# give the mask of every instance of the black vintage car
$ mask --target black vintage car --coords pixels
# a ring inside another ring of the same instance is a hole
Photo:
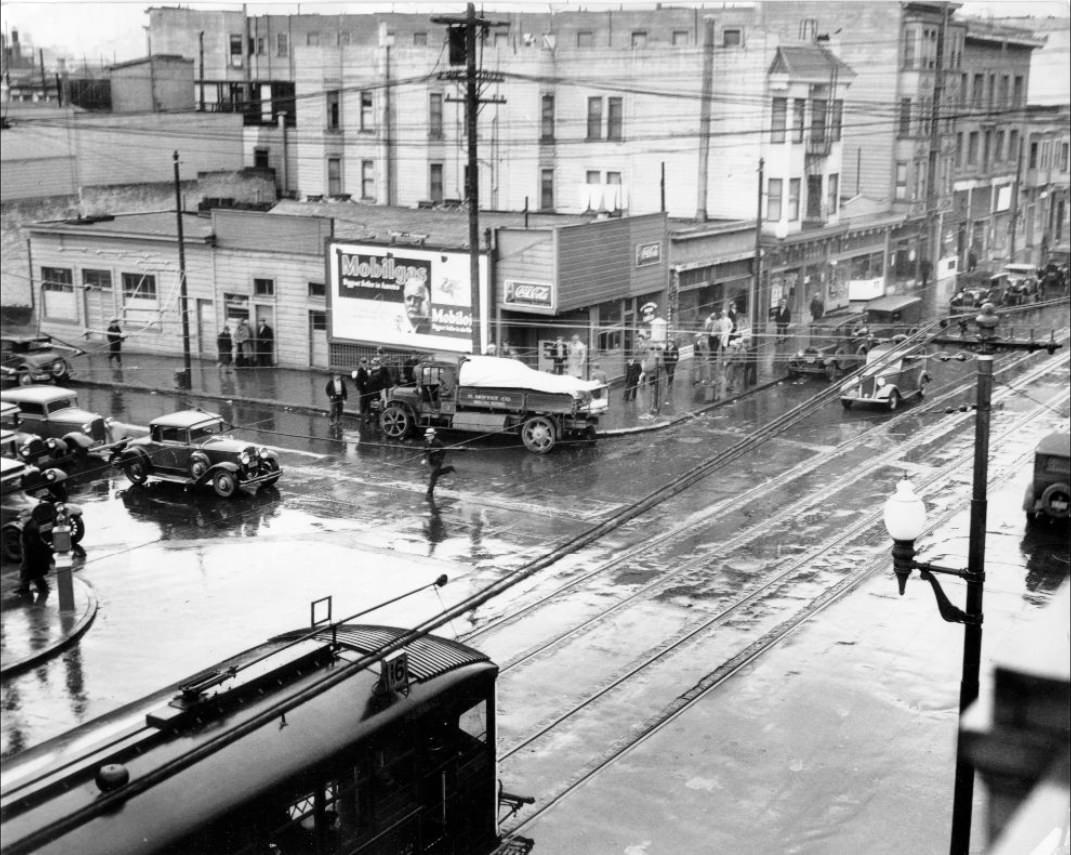
[[[41,334],[5,333],[0,336],[0,350],[5,380],[22,385],[53,381],[58,382],[66,381],[71,375],[70,356],[84,353],[78,349],[55,343],[50,335]]]
[[[190,487],[211,485],[218,496],[229,497],[241,490],[254,491],[260,486],[276,484],[281,473],[275,452],[226,435],[226,423],[220,415],[200,409],[179,411],[150,421],[148,436],[119,443],[111,457],[111,462],[120,468],[134,485],[144,484],[150,478],[180,483]]]
[[[826,316],[812,327],[808,346],[798,351],[788,361],[789,376],[820,375],[830,380],[859,366],[865,357],[870,341],[867,329],[865,312],[838,316]]]
[[[1064,433],[1054,433],[1042,438],[1035,451],[1032,477],[1025,494],[1023,506],[1029,524],[1045,520],[1065,522],[1071,518],[1071,450],[1071,435]]]

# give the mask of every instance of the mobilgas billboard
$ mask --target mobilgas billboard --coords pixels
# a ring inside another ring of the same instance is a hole
[[[329,336],[333,339],[468,353],[472,351],[472,320],[470,261],[468,253],[439,251],[421,248],[330,242],[328,246],[328,271],[331,307]],[[487,258],[481,254],[479,264],[481,316],[481,351],[487,342]]]

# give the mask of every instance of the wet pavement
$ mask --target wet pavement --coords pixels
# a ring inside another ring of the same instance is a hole
[[[184,405],[223,409],[240,404],[280,411],[328,416],[324,404],[324,388],[329,372],[268,367],[222,367],[208,360],[192,359],[189,389],[179,385],[178,375],[184,368],[183,357],[127,352],[121,368],[113,366],[104,352],[90,352],[78,360],[72,386],[141,392],[177,394],[190,400]],[[662,429],[715,407],[728,404],[784,379],[785,357],[806,343],[805,336],[790,338],[766,355],[760,364],[756,384],[747,388],[739,377],[734,385],[721,367],[698,366],[692,358],[682,359],[671,384],[663,382],[656,391],[652,385],[641,386],[634,401],[625,401],[621,379],[611,383],[609,412],[600,420],[599,436],[610,436]],[[0,662],[0,676],[12,676],[65,649],[87,630],[96,614],[97,602],[90,584],[75,576],[75,609],[61,612],[55,586],[47,597],[23,597],[14,593],[19,584],[17,566],[8,562],[0,576],[0,634],[3,638],[3,658]],[[360,421],[351,400],[343,415],[346,422],[357,425]]]

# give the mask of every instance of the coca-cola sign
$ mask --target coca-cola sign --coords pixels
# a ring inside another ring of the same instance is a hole
[[[547,312],[553,312],[555,307],[555,291],[553,283],[507,279],[503,282],[504,288],[503,304],[518,309],[540,310]]]

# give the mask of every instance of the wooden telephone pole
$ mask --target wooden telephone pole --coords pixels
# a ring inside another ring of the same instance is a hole
[[[491,81],[494,77],[477,70],[477,30],[482,37],[491,26],[505,26],[506,22],[495,23],[476,15],[474,4],[469,2],[464,17],[433,16],[432,23],[448,25],[449,65],[465,65],[464,72],[440,72],[439,79],[465,80],[466,129],[468,152],[466,187],[469,221],[470,283],[472,322],[472,349],[475,354],[482,353],[481,309],[479,263],[479,196],[477,122],[479,105],[483,103],[505,103],[502,97],[480,98],[478,90],[479,83]]]

